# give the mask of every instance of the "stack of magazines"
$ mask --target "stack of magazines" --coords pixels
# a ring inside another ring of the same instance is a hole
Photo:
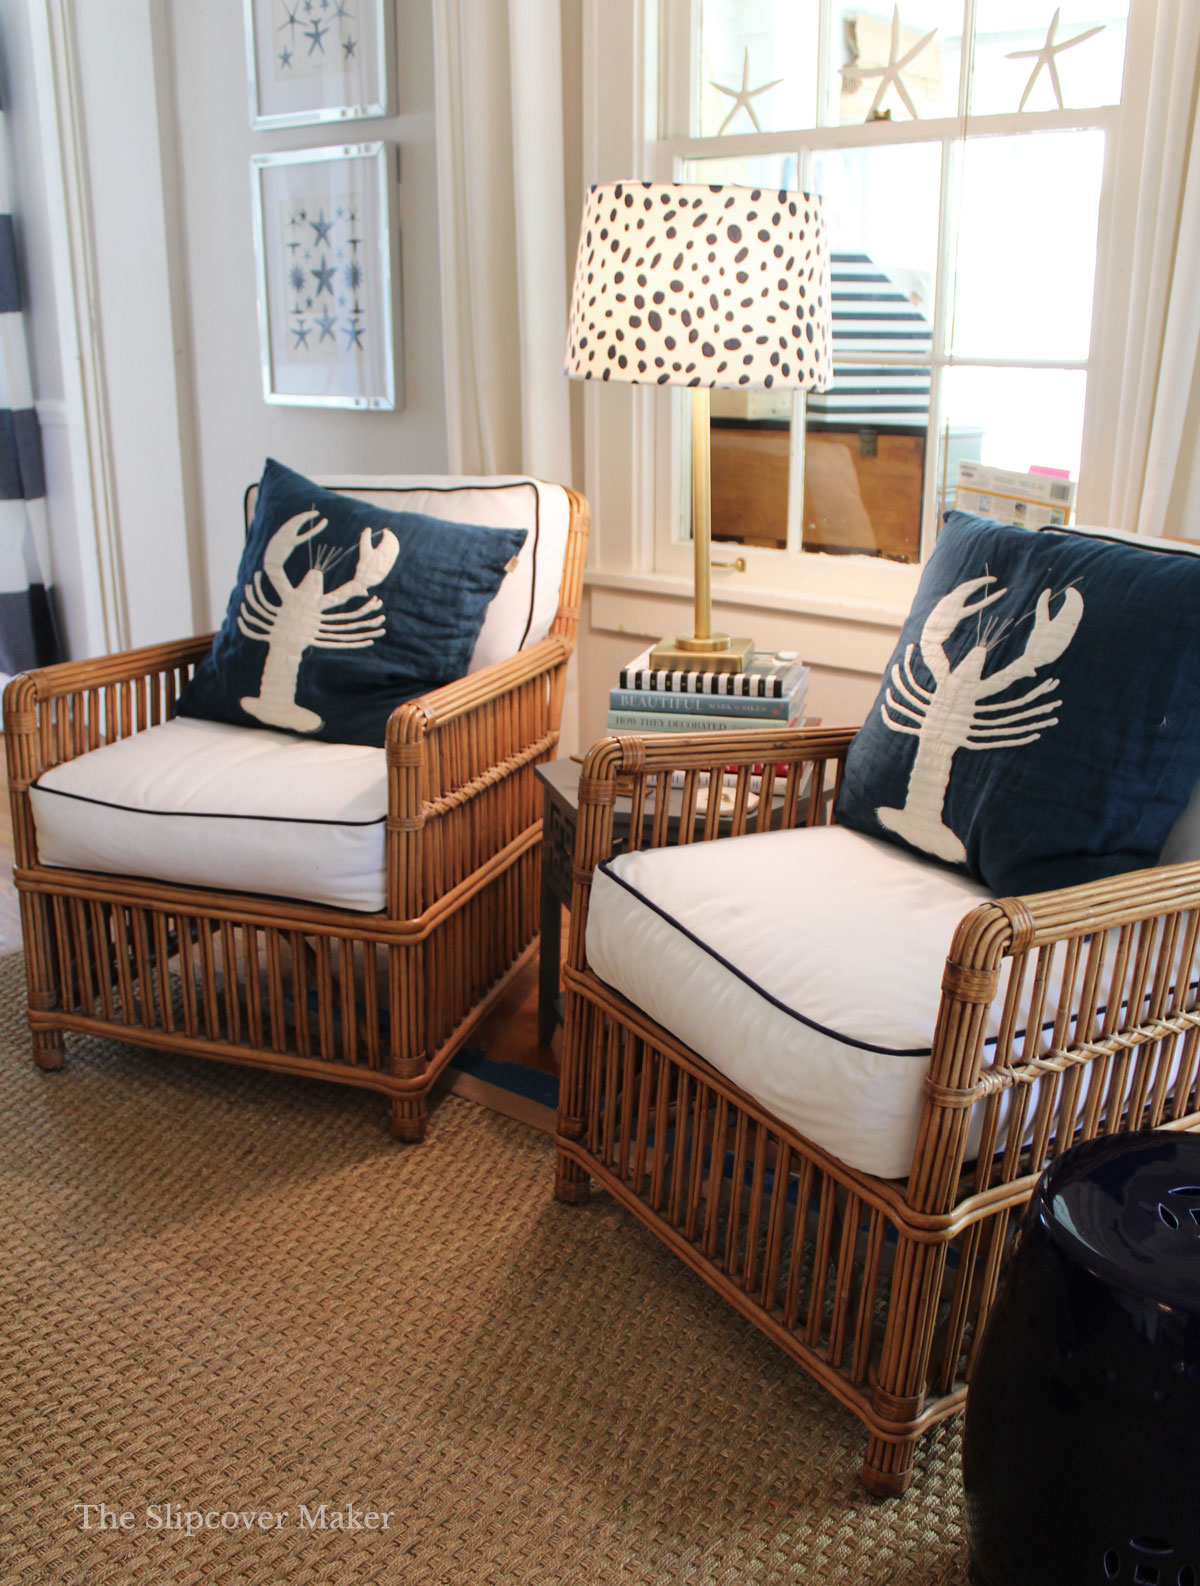
[[[606,725],[609,733],[643,733],[717,731],[751,728],[772,728],[803,725],[808,683],[808,669],[794,652],[755,652],[743,671],[731,673],[670,671],[651,669],[649,648],[621,669],[618,685],[611,690]]]

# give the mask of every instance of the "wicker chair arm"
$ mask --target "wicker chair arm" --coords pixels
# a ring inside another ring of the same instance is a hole
[[[208,634],[78,661],[67,661],[13,677],[4,692],[3,716],[10,787],[14,797],[46,769],[172,717],[180,691],[211,647],[212,635]]]
[[[31,863],[37,851],[28,790],[37,777],[54,766],[172,717],[179,693],[213,642],[210,634],[85,660],[64,662],[18,675],[5,688],[3,702],[5,747],[15,853],[19,867]]]
[[[942,985],[964,999],[991,1006],[1004,961],[1072,942],[1080,943],[1107,931],[1170,919],[1200,908],[1200,862],[1140,869],[1062,889],[991,901],[975,907],[956,928]]]
[[[40,702],[174,672],[181,668],[191,668],[210,651],[214,634],[209,633],[189,638],[141,647],[97,657],[59,663],[25,673],[13,679],[5,691],[6,732],[8,711],[26,709],[30,702]]]
[[[667,771],[708,770],[717,762],[724,767],[749,766],[770,761],[778,766],[818,759],[843,758],[857,727],[781,727],[720,732],[719,743],[714,743],[714,734],[701,732],[646,735],[615,735],[596,744],[584,763],[583,777],[608,774],[599,769],[612,763],[614,776]],[[618,745],[615,762],[608,745]],[[595,772],[589,770],[593,756],[597,756]]]
[[[1123,925],[1200,906],[1200,862],[1150,867],[1072,887],[1029,895],[1008,903],[1014,913],[1018,905],[1027,916],[1026,933],[1014,942],[1012,952],[1037,948],[1054,941]]]
[[[569,658],[572,648],[563,639],[551,636],[523,651],[396,707],[387,724],[386,740],[388,744],[420,741],[435,725],[444,723],[507,695],[532,679],[550,672]]]
[[[480,884],[491,863],[503,864],[516,850],[534,844],[540,835],[540,801],[532,779],[532,765],[553,757],[558,740],[566,666],[572,647],[566,639],[553,635],[520,653],[397,707],[388,721],[386,739],[388,774],[388,910],[393,918],[418,919],[463,884]],[[429,832],[436,822],[439,828],[435,840]]]
[[[647,735],[615,735],[597,742],[585,757],[580,782],[575,859],[576,869],[589,872],[611,853],[613,811],[618,793],[629,797],[634,809],[644,809],[650,788],[680,772],[685,780],[680,823],[657,822],[642,838],[643,847],[690,841],[715,831],[704,818],[703,801],[698,798],[700,775],[740,770],[747,791],[751,772],[762,768],[775,791],[785,791],[785,809],[778,813],[783,824],[811,824],[828,815],[828,795],[835,792],[847,749],[857,729],[813,727]],[[764,800],[756,817],[752,802],[743,796],[720,826],[722,836],[764,829],[768,806]],[[804,782],[804,773],[807,766],[820,767],[823,776]],[[797,820],[795,806],[807,798],[807,820]],[[827,795],[823,807],[818,794]]]
[[[1023,1191],[1058,1148],[1054,1141],[1095,1133],[1114,1102],[1100,1100],[1114,1076],[1110,1066],[1101,1085],[1088,1083],[1090,1066],[1119,1059],[1135,1077],[1117,1112],[1133,1106],[1145,1128],[1196,1119],[1187,1098],[1195,1075],[1171,1097],[1165,1064],[1152,1074],[1151,1055],[1186,1040],[1194,1055],[1200,1036],[1200,1017],[1192,990],[1200,925],[1200,862],[1143,869],[1076,886],[981,904],[963,919],[955,933],[943,976],[943,992],[926,1085],[926,1099],[909,1185],[910,1201],[934,1213],[951,1205],[963,1163],[972,1108],[981,1103],[991,1106],[974,1174],[980,1192],[1011,1184]],[[1049,1086],[1039,1104],[1042,1120],[1027,1151],[988,1132],[998,1126],[1001,1098],[1032,1111],[1020,1094],[1039,1082]],[[1006,988],[994,1044],[988,1034],[1001,985]],[[1022,985],[1034,1003],[1022,1004]]]

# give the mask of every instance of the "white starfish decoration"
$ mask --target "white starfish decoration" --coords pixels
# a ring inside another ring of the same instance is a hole
[[[870,122],[879,108],[889,86],[893,86],[912,119],[920,119],[912,99],[901,77],[901,71],[919,55],[935,36],[938,30],[934,28],[906,53],[900,57],[901,29],[898,3],[893,10],[889,59],[886,65],[877,67],[866,67],[856,64],[840,69],[844,78],[858,79],[879,76],[881,80],[873,101],[865,119]]]
[[[1104,24],[1096,25],[1059,44],[1054,42],[1061,9],[1056,9],[1050,24],[1044,44],[1040,49],[1030,49],[1011,52],[1006,59],[1037,58],[1021,98],[1018,111],[1023,110],[1043,66],[1047,68],[1059,109],[1065,107],[1054,57],[1060,52],[1086,40],[1104,29]]]
[[[778,79],[753,89],[749,88],[749,52],[747,47],[744,52],[742,80],[740,89],[734,89],[710,80],[710,86],[731,97],[734,102],[718,130],[718,136],[722,134],[740,109],[745,109],[751,120],[756,131],[762,131],[751,100],[784,80]]]

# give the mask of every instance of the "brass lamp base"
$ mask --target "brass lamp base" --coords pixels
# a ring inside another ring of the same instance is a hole
[[[701,639],[683,635],[672,638],[664,638],[652,650],[649,661],[650,668],[656,670],[680,671],[741,672],[755,649],[751,638],[734,638],[721,634],[713,634]]]

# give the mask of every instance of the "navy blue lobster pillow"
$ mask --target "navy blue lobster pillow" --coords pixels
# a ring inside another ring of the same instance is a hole
[[[266,726],[336,742],[382,745],[388,715],[397,704],[465,675],[489,604],[524,541],[527,531],[450,523],[413,513],[390,511],[322,487],[269,458],[266,464],[235,585],[213,647],[179,698],[179,714],[254,726]]]
[[[1200,556],[1164,545],[1061,530],[1029,531],[955,511],[948,514],[872,710],[849,750],[836,812],[839,822],[961,867],[1000,895],[1066,886],[1154,863],[1200,775]]]

